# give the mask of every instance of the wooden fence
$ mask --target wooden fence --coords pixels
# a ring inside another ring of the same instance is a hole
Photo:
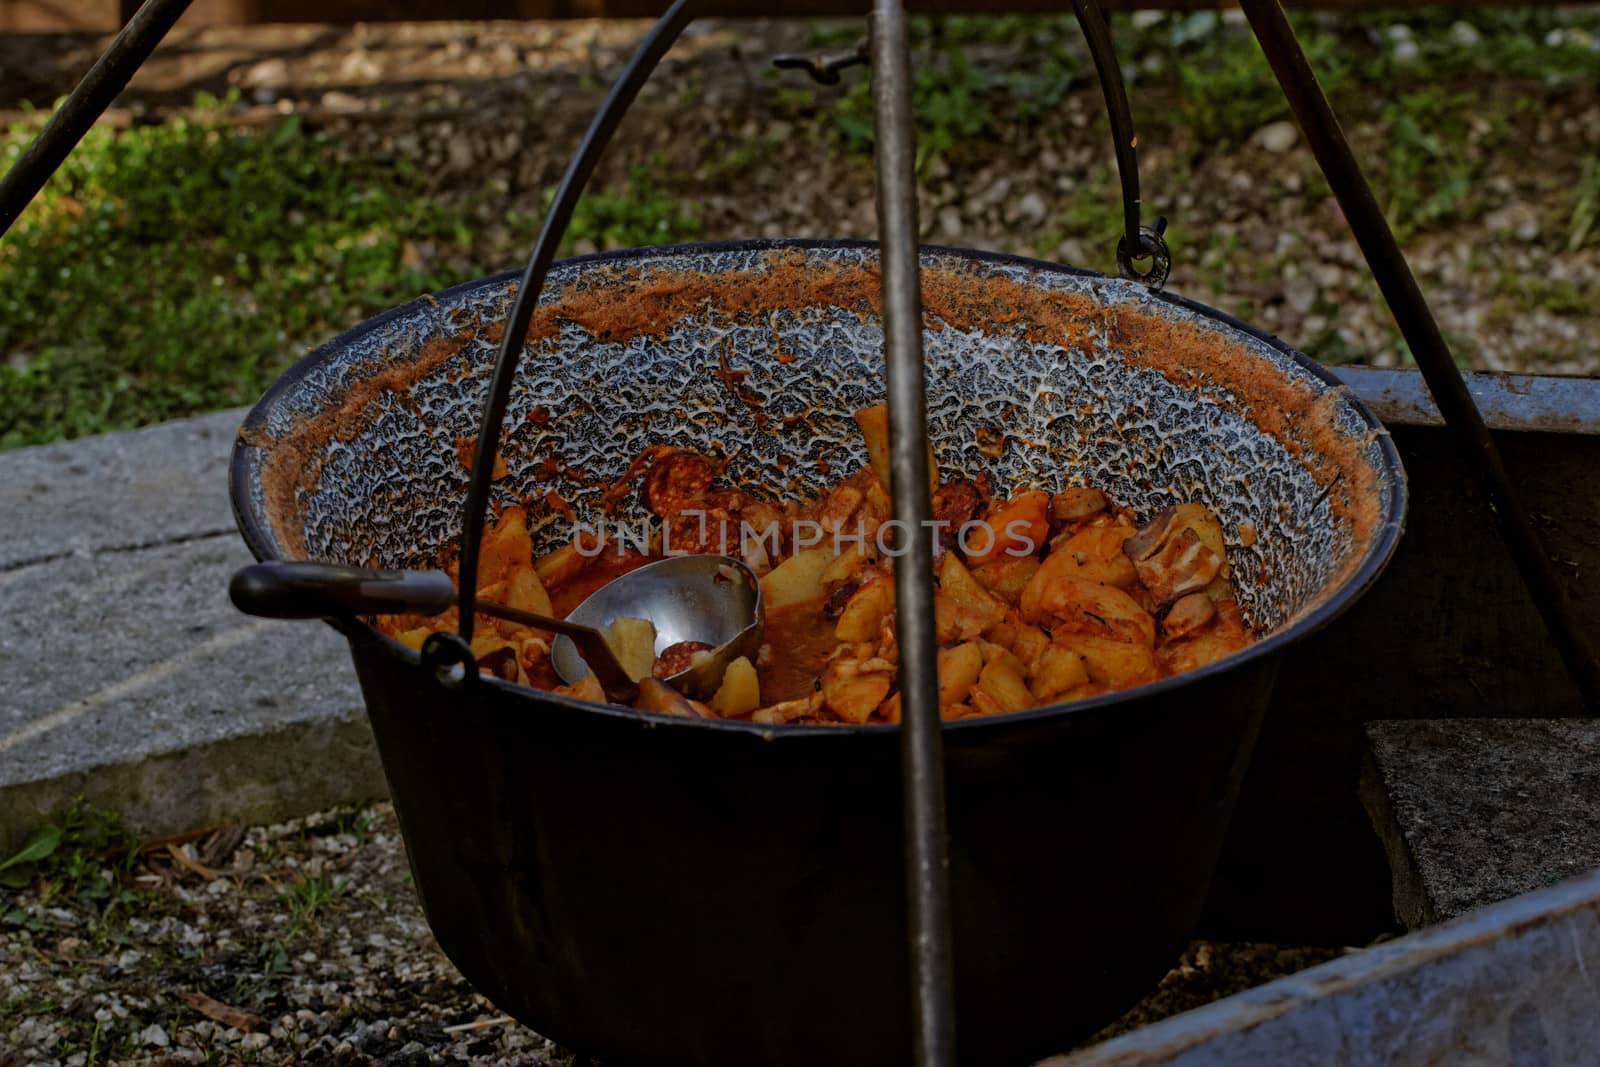
[[[196,0],[180,26],[310,23],[352,24],[358,22],[503,19],[524,20],[615,17],[655,17],[666,7],[662,0],[338,0]],[[0,31],[115,31],[138,5],[138,0],[0,0]],[[792,0],[778,4],[744,0],[711,0],[706,14],[722,16],[846,16],[863,14],[870,5],[865,0]],[[909,0],[912,10],[929,13],[1031,13],[1071,11],[1067,0]],[[1404,7],[1470,7],[1488,3],[1505,4],[1508,0],[1285,0],[1293,8],[1340,10]],[[1112,9],[1200,10],[1231,6],[1227,0],[1105,0]],[[1509,0],[1522,6],[1556,6],[1564,0]]]

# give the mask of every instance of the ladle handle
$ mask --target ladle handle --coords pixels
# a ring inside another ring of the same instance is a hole
[[[268,618],[300,619],[377,614],[411,614],[432,616],[454,604],[455,588],[449,575],[441,571],[409,570],[382,570],[316,562],[279,560],[253,564],[238,571],[230,582],[229,593],[234,605],[247,614]]]
[[[282,619],[301,619],[380,614],[435,615],[455,604],[456,588],[447,572],[426,570],[383,570],[314,562],[277,560],[253,564],[236,572],[229,584],[230,599],[241,611],[254,616]],[[628,703],[637,692],[637,685],[622,668],[601,634],[593,628],[479,599],[476,608],[483,613],[571,637],[609,696]]]

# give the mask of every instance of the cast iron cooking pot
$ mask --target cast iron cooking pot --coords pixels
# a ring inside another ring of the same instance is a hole
[[[958,1029],[964,1063],[1020,1063],[1067,1048],[1137,1000],[1175,960],[1192,935],[1281,650],[1345,609],[1381,572],[1401,532],[1406,491],[1399,457],[1378,422],[1332,376],[1283,344],[1213,310],[1116,279],[1004,256],[930,248],[922,254],[930,435],[943,471],[989,472],[997,486],[1095,484],[1148,518],[1168,503],[1200,499],[1222,517],[1240,605],[1266,637],[1234,657],[1173,679],[1076,703],[945,724]],[[355,619],[343,619],[425,914],[443,950],[478,991],[546,1036],[612,1063],[875,1065],[907,1060],[911,1041],[897,727],[785,726],[675,718],[588,704],[482,677],[449,689],[410,650]],[[882,398],[877,248],[862,243],[764,242],[627,251],[558,263],[540,302],[508,417],[496,503],[535,502],[537,551],[563,544],[570,530],[547,491],[585,517],[641,447],[664,442],[724,455],[731,477],[785,495],[832,483],[866,462],[850,413]],[[422,299],[360,325],[295,365],[249,414],[233,455],[231,495],[241,530],[255,556],[396,567],[433,565],[459,535],[467,477],[457,443],[474,435],[514,278],[504,274]]]

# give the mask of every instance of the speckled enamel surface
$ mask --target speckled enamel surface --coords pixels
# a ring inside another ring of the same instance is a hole
[[[1222,516],[1240,600],[1254,624],[1270,631],[1319,597],[1348,554],[1366,552],[1331,512],[1326,492],[1295,453],[1248,418],[1249,397],[1232,397],[1203,380],[1179,387],[1155,370],[1132,366],[1097,333],[1070,347],[1028,339],[1019,323],[960,329],[931,321],[925,333],[930,434],[943,471],[988,472],[998,487],[1094,484],[1146,517],[1178,500],[1202,500]],[[858,309],[819,305],[734,318],[707,311],[621,343],[601,341],[572,324],[526,350],[508,413],[503,450],[510,473],[495,483],[495,501],[520,504],[553,489],[583,517],[594,513],[602,484],[620,474],[641,447],[665,443],[721,454],[737,480],[791,495],[842,477],[866,462],[851,410],[881,400],[881,323]],[[282,523],[299,522],[311,558],[392,566],[429,565],[459,534],[467,474],[457,457],[457,439],[475,435],[496,346],[480,337],[405,389],[383,391],[322,446],[320,473],[300,490],[295,515],[270,515],[260,483],[261,452],[245,444],[246,488],[267,554],[286,554]],[[250,420],[269,440],[319,411],[348,384],[415,358],[428,340],[497,321],[509,310],[511,279],[502,276],[429,298],[366,324],[316,353],[266,398]],[[1019,261],[932,250],[924,267],[1074,291],[1132,312],[1184,318],[1322,392],[1334,388],[1285,348],[1127,282]],[[771,246],[646,251],[625,260],[644,272],[758,271]],[[1376,470],[1384,465],[1370,416],[1345,392],[1327,414]],[[876,251],[862,246],[809,246],[805,254],[820,263],[875,262]],[[571,261],[553,270],[545,295],[585,283],[593,262]],[[534,537],[541,551],[565,541],[568,522],[548,510]],[[737,390],[720,370],[723,360],[740,374]]]

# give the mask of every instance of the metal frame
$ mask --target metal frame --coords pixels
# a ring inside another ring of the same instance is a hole
[[[954,1064],[955,1046],[941,727],[934,676],[932,547],[920,534],[930,513],[921,346],[921,321],[910,65],[903,0],[874,0],[870,46],[878,134],[877,195],[880,222],[894,514],[910,542],[906,565],[896,568],[897,623],[904,669],[902,748],[917,1063]],[[1240,0],[1252,27],[1446,421],[1472,460],[1524,582],[1591,713],[1600,713],[1600,664],[1577,626],[1570,606],[1432,315],[1278,0]],[[574,207],[601,154],[645,80],[695,14],[689,0],[677,0],[653,27],[600,109],[567,170],[539,235],[503,336],[480,429],[462,525],[458,634],[431,637],[423,655],[442,670],[470,663],[478,555],[492,469],[512,382],[541,289]],[[147,0],[0,183],[0,235],[10,225],[187,8],[189,0]],[[1073,0],[1105,91],[1124,191],[1123,271],[1141,278],[1131,260],[1158,252],[1139,223],[1137,175],[1125,93],[1098,0]]]
[[[930,469],[927,435],[911,69],[906,18],[901,0],[875,0],[870,35],[876,138],[876,192],[879,223],[886,379],[890,430],[891,509],[906,551],[894,564],[895,620],[900,659],[901,745],[915,1062],[932,1066],[956,1063],[952,937],[943,744],[937,682],[937,661]]]

